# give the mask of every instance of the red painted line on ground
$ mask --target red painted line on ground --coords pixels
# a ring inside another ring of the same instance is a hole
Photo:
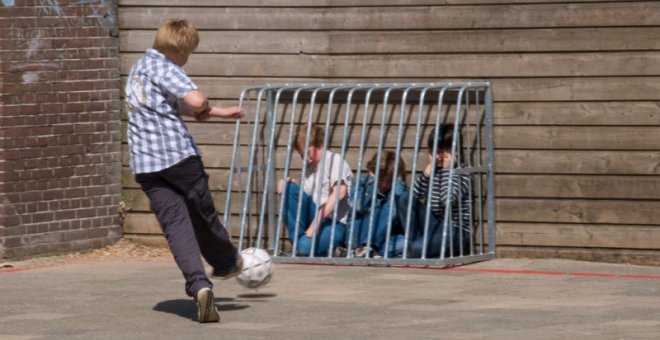
[[[546,271],[536,270],[495,269],[483,268],[449,267],[406,266],[404,265],[385,265],[385,267],[408,269],[421,269],[446,271],[465,272],[482,273],[505,274],[530,275],[568,276],[587,277],[624,278],[625,279],[641,279],[660,280],[660,275],[623,274],[607,273],[577,272]],[[50,268],[55,267],[59,265],[43,265],[41,266],[10,268],[4,268],[0,269],[0,273],[11,273]],[[334,266],[357,267],[366,267],[369,265],[363,264],[330,264],[320,263],[316,264],[310,263],[279,263],[282,264],[312,266]],[[160,263],[173,261],[153,261]]]
[[[0,273],[10,273],[26,271],[41,269],[51,268],[57,266],[55,265],[42,265],[44,266],[24,267],[16,267],[4,268],[0,269]]]

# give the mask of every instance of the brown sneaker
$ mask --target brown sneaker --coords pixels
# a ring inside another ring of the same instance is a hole
[[[202,288],[197,294],[195,298],[198,310],[198,323],[204,323],[219,322],[220,317],[216,308],[214,300],[214,296],[212,290],[208,288]]]
[[[237,258],[235,263],[233,267],[232,267],[227,271],[219,271],[214,268],[212,272],[209,274],[213,277],[217,277],[223,279],[221,280],[226,280],[232,278],[236,276],[242,271],[243,267],[243,260],[241,254],[237,254]]]

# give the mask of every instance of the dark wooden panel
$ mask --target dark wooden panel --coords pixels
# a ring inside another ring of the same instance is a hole
[[[633,3],[576,3],[570,6],[562,4],[538,4],[478,6],[450,6],[386,7],[372,8],[368,7],[332,8],[317,7],[313,8],[236,8],[216,7],[202,8],[180,7],[121,7],[118,24],[125,29],[152,29],[158,27],[163,18],[180,17],[189,19],[200,29],[208,30],[245,29],[276,30],[362,30],[389,29],[396,30],[419,29],[464,29],[487,28],[519,28],[619,26],[651,26],[660,24],[660,4],[652,2],[637,2]]]
[[[528,54],[476,54],[402,55],[395,54],[385,55],[336,55],[332,56],[318,55],[282,55],[275,58],[269,55],[199,54],[191,57],[185,68],[187,73],[192,76],[271,77],[411,77],[437,78],[458,77],[515,77],[629,76],[633,75],[652,76],[660,74],[652,65],[660,64],[660,52],[613,52],[609,53],[575,53],[553,54],[548,53]],[[123,53],[120,59],[122,73],[128,73],[132,65],[141,57],[143,53]]]
[[[579,199],[616,199],[625,200],[629,199],[660,200],[660,178],[656,176],[607,176],[561,175],[495,174],[495,195],[499,198],[515,198],[556,199],[560,198]],[[226,169],[207,169],[211,190],[222,192],[227,189],[229,173]],[[128,168],[123,167],[123,186],[126,190],[139,189],[139,185],[133,180],[133,176]],[[239,183],[245,184],[247,180],[244,176],[239,180],[239,174],[234,174],[232,190],[237,192]],[[487,185],[484,179],[483,186]]]
[[[200,40],[196,53],[258,53],[281,54],[291,54],[304,53],[317,54],[329,52],[328,32],[292,31],[264,31],[255,30],[251,31],[203,31],[199,32]],[[154,39],[155,30],[125,30],[120,33],[120,52],[142,52],[151,47]]]
[[[660,27],[629,27],[617,28],[606,27],[600,28],[531,29],[503,30],[448,30],[426,31],[261,31],[200,31],[200,44],[195,53],[214,53],[323,54],[373,54],[396,53],[469,53],[501,52],[598,51],[654,50],[660,49],[660,43],[654,38],[660,35]],[[153,45],[155,30],[125,30],[120,33],[120,52],[142,52]]]
[[[132,212],[150,212],[149,199],[140,189],[125,189],[123,192],[123,200],[126,204],[128,209],[131,209]],[[217,208],[223,215],[226,202],[226,192],[218,191],[212,191],[212,197]],[[230,202],[230,211],[237,213],[242,210],[244,203],[244,195],[232,194],[233,199]],[[254,199],[250,202],[253,211],[258,211],[261,204],[261,196],[259,196],[259,200]]]
[[[576,260],[633,264],[644,265],[660,265],[660,257],[657,249],[648,250],[644,250],[613,248],[600,248],[588,247],[582,248],[560,247],[531,247],[509,246],[498,246],[497,251],[498,257],[523,258],[556,258]]]
[[[660,250],[660,228],[651,226],[625,225],[569,224],[547,224],[537,223],[533,224],[517,223],[498,223],[496,227],[497,232],[496,241],[499,245],[536,246],[583,247],[645,249],[655,249]]]
[[[530,175],[524,174],[512,175],[496,174],[495,193],[498,198],[514,197],[543,198],[584,198],[615,199],[628,200],[626,199],[660,200],[660,176],[588,176],[568,174],[564,175]]]
[[[496,102],[493,108],[494,126],[506,125],[522,126],[526,125],[541,126],[549,125],[556,126],[614,126],[618,127],[635,126],[655,127],[660,126],[660,115],[659,102],[638,101],[632,102],[622,102],[609,101],[605,102]],[[399,122],[400,106],[396,100],[392,102],[393,109],[389,110],[387,123],[391,123],[396,126]],[[417,119],[418,110],[417,101],[408,101],[408,108],[403,112],[408,112],[411,118]],[[238,105],[238,100],[230,99],[226,100],[211,100],[212,105],[225,106]],[[277,120],[287,122],[290,116],[290,104],[281,103],[279,107],[286,114]],[[313,111],[320,113],[321,121],[327,112],[327,104],[320,104]],[[356,105],[358,109],[353,111],[357,122],[362,122],[364,111],[359,109],[362,103]],[[213,119],[206,122],[206,124],[226,124],[233,125],[233,121]],[[345,110],[345,104],[333,104],[334,111],[341,115]],[[423,110],[424,114],[437,111],[435,105]],[[122,119],[127,119],[124,105],[121,106]],[[477,115],[472,112],[469,122],[474,123]],[[382,111],[377,110],[375,117],[379,121]],[[187,122],[194,122],[191,118],[183,117]],[[495,88],[500,91],[508,84]],[[378,108],[382,108],[381,104],[374,104]],[[222,135],[223,140],[227,140],[227,136]],[[310,105],[305,105],[307,111]],[[473,105],[472,110],[477,109]]]
[[[547,126],[543,127],[525,126],[516,126],[508,127],[500,126],[495,129],[495,144],[498,149],[561,149],[568,150],[572,149],[581,150],[645,150],[656,151],[660,149],[660,127],[555,127]]]
[[[577,125],[591,125],[586,123],[591,116],[595,119],[594,125],[610,125],[602,122],[609,117],[618,117],[623,120],[633,116],[644,121],[649,121],[654,125],[658,124],[659,111],[653,109],[656,101],[660,100],[660,77],[586,77],[572,78],[527,78],[493,79],[494,99],[496,101],[495,110],[501,105],[514,105],[510,114],[519,115],[528,113],[520,112],[520,105],[532,104],[536,111],[533,112],[535,118],[548,121],[554,118],[547,118],[554,112],[537,111],[545,108],[552,109],[564,118],[572,115],[564,109],[579,107],[579,113],[573,119],[580,119],[585,122]],[[210,98],[221,99],[224,105],[238,105],[238,98],[245,87],[261,86],[270,83],[371,83],[450,82],[467,81],[471,79],[425,79],[408,77],[404,78],[371,78],[367,79],[347,78],[260,78],[252,77],[242,78],[220,77],[191,77]],[[596,112],[590,113],[591,108],[605,107],[605,116],[595,118]],[[643,101],[641,111],[636,110],[638,102],[617,102],[615,101]],[[622,108],[621,116],[616,112],[612,112],[612,108]],[[588,101],[609,101],[606,103],[588,103]],[[582,102],[577,105],[565,102]],[[500,103],[502,102],[524,102],[522,103]],[[550,103],[557,100],[563,103]],[[631,121],[630,125],[638,125]],[[122,78],[123,84],[126,78]]]
[[[495,128],[494,140],[495,146],[499,149],[527,149],[602,150],[646,150],[655,151],[660,149],[660,143],[658,139],[660,135],[660,126],[624,127],[563,127],[547,126],[543,127],[529,126],[500,126]],[[366,125],[364,129],[362,125],[348,127],[347,145],[360,146],[361,138],[365,138],[365,145],[375,147],[379,144],[381,139],[390,147],[398,145],[409,148],[413,148],[416,142],[416,127],[412,125],[404,125],[402,133],[402,140],[398,142],[399,129],[396,121],[391,124],[386,124],[384,131],[380,129],[379,121]],[[198,143],[203,144],[232,144],[234,139],[235,125],[196,123],[190,122],[188,127]],[[332,122],[329,137],[329,145],[339,148],[344,139],[342,118],[338,125]],[[280,146],[286,145],[289,135],[289,123],[276,125],[275,129],[277,136],[276,143]],[[253,135],[246,124],[241,124],[241,136],[245,141]],[[432,122],[421,131],[422,139],[426,141]],[[463,128],[464,137],[468,137],[468,129]],[[475,134],[474,129],[469,130],[473,141]],[[294,129],[294,136],[300,125],[295,124]],[[421,143],[424,148],[426,143]],[[481,137],[485,139],[483,132]]]
[[[154,214],[148,213],[134,213],[128,215],[124,221],[123,230],[124,234],[136,234],[159,235],[163,235],[159,224]],[[240,217],[236,215],[231,215],[226,226],[232,238],[238,238],[240,235],[240,229],[241,221]],[[256,226],[251,228],[252,232],[252,235],[256,235],[258,222],[256,219],[252,221],[251,226]],[[221,215],[219,220],[223,221],[223,216]]]
[[[537,199],[521,199],[499,198],[496,202],[496,220],[503,222],[533,222],[564,223],[601,224],[615,224],[654,225],[660,227],[660,205],[659,201],[603,200]]]
[[[660,175],[660,153],[656,152],[630,151],[557,151],[553,150],[543,151],[535,151],[501,150],[495,152],[495,173],[526,173],[549,174],[570,174],[631,175]]]
[[[495,172],[513,174],[519,173],[536,174],[570,174],[623,175],[660,175],[660,153],[656,152],[634,151],[574,151],[552,150],[543,151],[535,150],[495,150]],[[200,148],[207,168],[228,168],[231,162],[232,146],[201,145]],[[407,149],[402,151],[402,157],[412,168],[413,150]],[[277,165],[283,168],[286,149],[277,149]],[[347,162],[353,166],[357,163],[359,154],[348,151],[347,156]],[[292,152],[291,168],[300,168],[301,164],[300,158]],[[123,145],[123,164],[128,164],[127,146]],[[240,156],[244,163],[248,158],[249,150],[245,150]],[[422,153],[418,169],[426,163]],[[376,150],[369,148],[366,152],[368,158]]]
[[[586,126],[594,125],[601,126],[611,125],[616,126],[660,126],[660,111],[658,102],[623,102],[607,101],[605,102],[533,102],[505,103],[499,102],[494,105],[494,124],[499,125],[553,125]],[[501,92],[507,90],[505,83],[496,88],[497,93],[495,97],[499,99]],[[594,87],[593,91],[603,90],[602,88]],[[639,79],[640,85],[643,80]],[[548,97],[552,100],[556,98]]]

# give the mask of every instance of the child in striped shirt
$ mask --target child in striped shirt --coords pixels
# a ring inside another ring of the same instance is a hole
[[[429,163],[422,174],[417,177],[412,187],[412,197],[404,194],[398,202],[398,207],[401,223],[404,228],[409,224],[411,239],[408,251],[408,258],[420,258],[424,253],[427,258],[440,257],[445,229],[447,234],[444,257],[455,257],[469,254],[471,232],[472,196],[472,183],[470,175],[466,173],[457,174],[463,166],[458,163],[460,158],[455,156],[452,161],[452,144],[455,136],[452,125],[441,125],[436,136],[435,129],[431,131],[427,139]],[[427,219],[427,204],[430,200],[430,212]],[[425,222],[428,222],[428,229],[425,230]],[[410,205],[410,215],[408,215],[408,205]],[[449,226],[447,230],[444,221]],[[460,134],[456,136],[460,140]],[[435,168],[433,166],[435,157]],[[426,238],[426,248],[424,243]]]

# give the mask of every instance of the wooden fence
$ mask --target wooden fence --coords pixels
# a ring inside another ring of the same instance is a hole
[[[493,84],[494,98],[497,241],[499,256],[553,257],[606,261],[660,264],[660,66],[660,1],[466,0],[313,1],[309,0],[255,1],[185,0],[171,1],[119,0],[121,73],[124,78],[132,65],[151,44],[159,22],[170,17],[187,18],[200,30],[201,44],[185,69],[215,104],[236,105],[241,90],[246,86],[277,82],[412,82],[489,80]],[[191,121],[187,124],[202,149],[217,207],[223,209],[227,172],[224,159],[230,155],[234,124],[221,121],[199,123]],[[125,219],[124,233],[142,236],[160,234],[160,228],[149,210],[147,200],[131,177],[124,151],[124,200],[131,210]]]

